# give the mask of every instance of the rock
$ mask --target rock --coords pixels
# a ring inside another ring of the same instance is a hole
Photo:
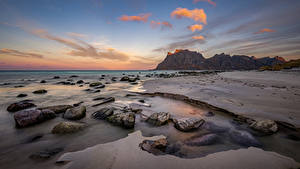
[[[40,83],[46,83],[46,80],[41,80]]]
[[[72,79],[67,79],[67,81],[71,82],[75,81]]]
[[[137,82],[132,82],[129,84],[133,85],[137,85],[139,83]]]
[[[105,88],[105,85],[100,85],[96,87],[94,88],[96,89]]]
[[[107,121],[116,125],[122,126],[122,127],[130,129],[130,128],[134,128],[135,122],[135,114],[132,112],[128,113],[115,113],[107,118]]]
[[[25,97],[29,95],[26,94],[20,94],[16,97]]]
[[[117,77],[113,77],[112,76],[111,81],[116,81],[117,79]]]
[[[37,140],[38,140],[44,136],[44,134],[40,133],[33,135],[27,138],[24,143],[31,143]]]
[[[85,82],[83,80],[79,80],[75,83],[79,84],[83,84]]]
[[[203,119],[197,118],[182,118],[180,119],[173,119],[174,124],[175,128],[181,131],[185,131],[184,132],[199,128],[200,126],[204,124],[205,121]]]
[[[94,107],[107,103],[115,101],[115,98],[113,97],[110,97],[103,99],[102,102],[94,105],[91,107]]]
[[[94,87],[102,85],[102,83],[100,82],[93,82],[89,84],[90,87]]]
[[[98,98],[94,98],[93,101],[102,100],[106,98],[104,97],[96,97]]]
[[[71,85],[74,84],[68,81],[60,81],[62,82],[57,82],[57,84],[67,85]]]
[[[34,94],[43,94],[47,93],[47,90],[43,89],[41,89],[39,90],[33,91]]]
[[[86,125],[82,123],[72,122],[60,122],[59,124],[55,125],[51,132],[53,133],[51,134],[63,134],[74,133],[78,131],[84,129],[82,128],[86,127]]]
[[[61,77],[57,76],[54,76],[53,79],[59,79]]]
[[[137,101],[140,101],[138,102],[145,103],[145,100],[141,99]]]
[[[51,149],[47,149],[33,154],[28,157],[35,160],[44,160],[48,159],[53,156],[64,150],[63,148],[53,148]]]
[[[79,85],[79,87],[83,87],[83,85]]]
[[[136,82],[137,80],[137,78],[130,78],[129,77],[128,82]]]
[[[80,77],[78,75],[72,75],[68,78],[73,78]]]
[[[266,134],[272,134],[278,131],[278,127],[275,121],[271,120],[258,120],[260,121],[256,121],[251,124],[250,123],[250,128],[251,128],[255,130],[259,131]]]
[[[93,93],[97,93],[101,92],[101,90],[94,90]]]
[[[255,147],[259,147],[261,146],[260,142],[255,139],[252,134],[249,133],[245,131],[237,130],[232,130],[229,132],[229,136],[231,140],[235,143],[243,146],[248,147],[254,146]]]
[[[161,152],[164,152],[168,144],[167,140],[166,138],[162,138],[160,139],[152,141],[154,140],[145,140],[139,145],[141,148],[141,149],[153,154],[158,155],[163,153]]]
[[[15,113],[14,116],[14,117],[16,124],[17,127],[25,127],[40,123],[50,119],[52,119],[56,117],[56,114],[52,111],[47,109],[43,110],[36,109],[32,110],[23,110]]]
[[[201,146],[212,145],[218,142],[219,141],[219,137],[215,134],[207,134],[205,135],[200,137],[194,138],[190,140],[185,142],[187,145],[192,146]]]
[[[128,81],[129,79],[129,77],[127,76],[125,76],[121,78],[120,81]]]
[[[229,129],[228,127],[220,126],[217,125],[211,122],[205,122],[204,125],[202,125],[201,129],[203,129],[207,130],[212,133],[223,133],[228,131]]]
[[[56,106],[51,106],[40,108],[38,109],[43,110],[47,109],[52,111],[56,113],[56,114],[65,113],[67,109],[73,108],[73,106],[69,105],[54,105]]]
[[[81,101],[72,105],[75,107],[78,107],[79,106],[83,103],[85,102]]]
[[[151,114],[149,118],[146,120],[147,122],[157,126],[160,126],[166,124],[170,117],[170,114],[166,112],[158,112],[160,113],[155,113]]]
[[[16,85],[18,86],[14,86],[14,88],[20,88],[25,86],[23,85]]]
[[[35,107],[36,105],[25,100],[26,101],[22,101],[14,103],[8,106],[7,111],[12,112],[14,112],[22,110],[29,108]]]
[[[86,107],[84,106],[80,106],[82,107],[76,107],[68,109],[66,111],[63,116],[63,118],[71,120],[78,120],[84,118],[86,115]]]
[[[101,120],[105,119],[110,116],[114,113],[114,108],[103,108],[95,112],[91,115],[94,119],[101,119]]]
[[[206,113],[205,116],[207,117],[211,117],[215,115],[213,112],[210,111]]]

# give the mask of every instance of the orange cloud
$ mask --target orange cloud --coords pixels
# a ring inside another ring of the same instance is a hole
[[[212,5],[215,6],[216,6],[216,3],[211,0],[195,0],[193,1],[194,3],[201,2],[207,2]]]
[[[206,24],[207,24],[207,18],[206,14],[203,9],[196,9],[198,8],[191,10],[184,8],[176,8],[176,10],[174,10],[171,14],[172,17],[175,17],[179,19],[185,17],[190,19],[194,19],[192,20],[199,22]]]
[[[155,28],[160,25],[163,27],[170,28],[172,28],[172,24],[166,21],[162,22],[151,21],[150,25],[151,23],[151,27]]]
[[[260,31],[254,33],[256,34],[260,34],[268,32],[275,32],[277,31],[267,28],[263,28],[265,29],[261,29]]]
[[[43,58],[43,55],[38,54],[34,53],[26,52],[22,52],[17,50],[4,48],[2,49],[0,49],[0,54],[4,54],[9,55],[23,57],[38,58]]]
[[[205,40],[204,36],[200,35],[198,36],[193,36],[192,38],[196,40]]]
[[[192,31],[193,32],[197,31],[201,31],[203,29],[203,25],[199,24],[193,24],[195,25],[188,26],[188,29]]]
[[[87,37],[87,35],[73,32],[67,32],[67,35],[75,38],[83,38]]]
[[[141,14],[137,16],[133,16],[123,15],[119,18],[119,20],[124,21],[134,21],[139,22],[144,21],[142,22],[147,22],[149,17],[151,16],[151,13],[146,13],[148,14]]]

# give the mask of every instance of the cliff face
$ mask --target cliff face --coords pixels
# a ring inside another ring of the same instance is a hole
[[[199,53],[193,51],[185,50],[177,50],[173,53],[169,52],[166,58],[160,63],[158,65],[156,69],[159,70],[249,70],[258,69],[263,66],[271,66],[277,64],[283,63],[286,61],[280,57],[269,58],[271,57],[259,58],[251,57],[243,55],[236,55],[232,56],[224,54],[218,54],[210,58],[206,59]]]

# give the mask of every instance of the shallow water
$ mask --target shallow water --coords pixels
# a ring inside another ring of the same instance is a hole
[[[20,72],[15,73],[9,72],[0,72],[1,79],[0,83],[11,83],[0,87],[0,141],[0,164],[1,168],[52,168],[57,158],[62,154],[66,152],[78,151],[94,145],[110,142],[126,137],[130,133],[137,130],[141,130],[144,136],[165,135],[173,151],[167,153],[184,158],[192,158],[205,156],[211,153],[233,149],[245,148],[246,147],[235,143],[229,138],[229,131],[244,130],[251,133],[252,131],[246,127],[233,124],[232,117],[221,112],[213,111],[216,116],[209,117],[205,116],[209,109],[204,106],[194,106],[180,101],[159,97],[134,96],[130,97],[125,97],[125,95],[131,92],[138,92],[143,91],[140,81],[138,85],[132,85],[126,82],[111,82],[112,76],[121,77],[124,72],[113,72],[116,74],[111,74],[103,72],[82,73],[74,72],[63,73],[53,72],[40,73],[32,72],[28,73]],[[64,104],[73,104],[83,101],[83,105],[87,106],[87,116],[79,121],[89,124],[87,128],[77,133],[59,136],[51,134],[52,128],[58,123],[66,119],[59,117],[31,127],[16,130],[13,114],[6,111],[7,106],[14,102],[23,100],[30,99],[39,107]],[[207,122],[199,129],[192,132],[181,132],[174,128],[172,122],[160,127],[153,126],[141,120],[140,115],[136,114],[136,123],[134,129],[128,130],[112,125],[105,121],[92,119],[90,116],[95,111],[107,106],[121,107],[136,103],[141,99],[145,100],[145,105],[151,105],[151,107],[143,106],[144,112],[147,110],[154,112],[169,112],[173,118],[182,117],[201,117]],[[271,136],[255,137],[258,141],[262,143],[262,148],[266,150],[275,151],[279,153],[293,158],[300,162],[300,155],[296,148],[300,146],[299,141],[290,140],[285,138],[287,134],[296,134],[291,131],[283,128],[280,132]],[[98,81],[102,74],[107,75],[100,82],[110,82],[104,89],[100,89],[101,93],[92,93],[83,90],[90,88],[86,83],[82,88],[77,85],[69,86],[56,84],[57,82],[72,78],[75,82],[80,79],[86,82],[91,82]],[[221,141],[217,143],[207,146],[189,146],[184,143],[194,137],[205,135],[211,133],[215,133]],[[47,160],[35,160],[28,158],[32,154],[48,148],[63,148],[64,151]],[[93,98],[100,97],[108,97],[112,96],[116,98],[115,103],[110,103],[96,107],[91,107],[100,101],[93,101]],[[43,89],[49,90],[47,94],[38,95],[32,94],[32,90]],[[141,81],[146,79],[144,75],[150,72],[125,72],[126,74],[141,75]],[[24,98],[15,98],[19,93],[25,93],[29,95]],[[42,135],[42,137],[32,142],[27,141],[38,135]],[[61,79],[52,79],[55,75],[60,75]],[[75,74],[80,76],[75,78],[68,77]],[[41,85],[40,80],[45,80],[48,82]],[[15,88],[14,85],[24,85],[24,87]]]

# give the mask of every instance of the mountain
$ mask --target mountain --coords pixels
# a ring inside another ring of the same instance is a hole
[[[231,56],[223,53],[221,54],[217,54],[211,58],[205,59],[202,54],[194,51],[184,50],[177,50],[173,53],[169,52],[166,58],[160,63],[158,65],[156,69],[159,70],[249,70],[258,69],[263,66],[272,66],[277,64],[281,64],[287,62],[281,57],[276,57],[272,58],[268,57],[260,58],[251,57],[243,55],[235,55]]]

